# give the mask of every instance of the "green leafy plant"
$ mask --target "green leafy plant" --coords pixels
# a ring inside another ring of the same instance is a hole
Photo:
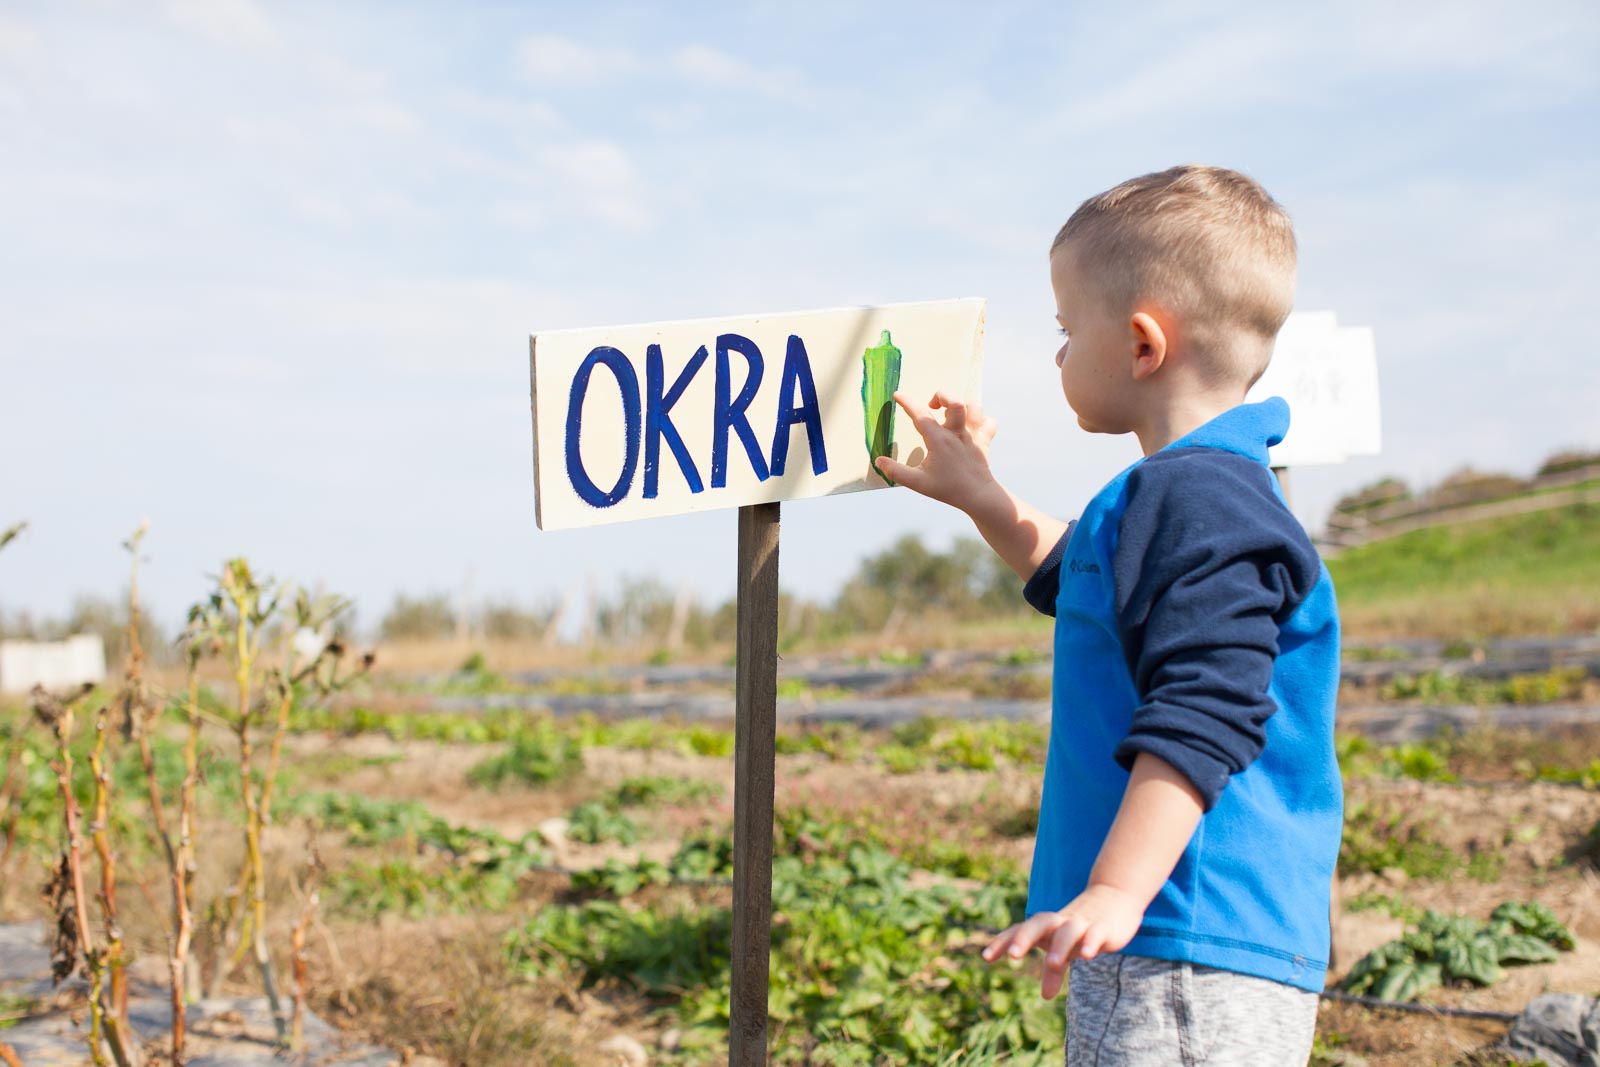
[[[1428,910],[1402,937],[1377,948],[1357,962],[1339,985],[1347,992],[1400,1002],[1415,1000],[1427,990],[1448,983],[1464,982],[1488,987],[1503,977],[1503,966],[1548,962],[1574,947],[1572,934],[1547,907],[1536,902],[1505,902],[1495,909],[1487,922]]]
[[[471,784],[493,788],[499,788],[512,781],[536,785],[543,785],[574,776],[583,769],[582,746],[577,740],[564,734],[548,720],[542,719],[512,736],[505,751],[481,761],[470,770],[468,776]]]
[[[610,802],[619,807],[655,805],[672,806],[716,799],[724,792],[718,784],[704,780],[656,775],[658,776],[635,776],[624,780],[609,796]]]
[[[606,841],[614,841],[625,845],[634,843],[639,839],[640,831],[635,821],[603,800],[585,802],[573,808],[569,814],[567,836],[578,842],[596,844]]]

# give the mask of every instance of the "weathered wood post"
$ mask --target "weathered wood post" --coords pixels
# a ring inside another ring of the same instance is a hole
[[[780,503],[773,501],[739,508],[736,662],[735,785],[730,1067],[764,1067],[767,1061],[767,1034],[775,783],[776,673],[778,629]]]

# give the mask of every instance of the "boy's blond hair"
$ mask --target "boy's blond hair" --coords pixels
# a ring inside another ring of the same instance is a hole
[[[1174,314],[1186,334],[1187,347],[1201,358],[1212,380],[1252,384],[1267,367],[1275,337],[1293,307],[1297,245],[1289,215],[1256,181],[1240,173],[1219,167],[1184,165],[1130,179],[1083,202],[1058,232],[1050,253],[1070,241],[1078,268],[1119,316],[1132,313],[1143,300]]]

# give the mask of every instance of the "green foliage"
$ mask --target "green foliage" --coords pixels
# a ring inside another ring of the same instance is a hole
[[[1452,782],[1457,778],[1449,769],[1448,742],[1418,744],[1409,742],[1394,746],[1377,746],[1362,735],[1342,734],[1336,737],[1336,753],[1342,773],[1348,778],[1408,778],[1421,781]]]
[[[924,716],[895,726],[890,733],[892,740],[878,748],[878,755],[892,770],[896,764],[908,771],[930,766],[946,769],[991,770],[1001,758],[1026,767],[1042,765],[1048,738],[1048,727],[1034,722],[996,719],[984,720],[962,720]]]
[[[1411,1001],[1440,984],[1466,982],[1482,987],[1490,985],[1503,977],[1503,966],[1548,962],[1575,945],[1570,931],[1543,904],[1506,902],[1495,909],[1488,922],[1428,910],[1401,938],[1382,945],[1357,962],[1339,985],[1347,992],[1394,1001]]]
[[[455,826],[434,814],[420,802],[381,799],[346,793],[324,792],[283,797],[279,808],[306,818],[320,828],[344,833],[354,845],[373,846],[401,840],[412,846],[408,851],[428,849],[484,867],[524,868],[545,861],[535,832],[515,841],[494,830]]]
[[[636,823],[628,816],[616,810],[614,806],[603,800],[597,800],[578,804],[569,814],[567,836],[581,843],[596,844],[606,841],[614,841],[625,845],[635,843],[639,838],[640,831]]]
[[[934,761],[930,756],[914,748],[898,743],[881,744],[874,753],[891,774],[902,775],[933,767]]]
[[[540,719],[513,735],[505,751],[480,761],[469,772],[468,778],[472,784],[491,788],[499,788],[511,781],[534,785],[544,785],[574,776],[583,770],[582,745],[578,740],[564,733],[548,720]]]
[[[328,884],[333,905],[348,914],[370,918],[393,910],[414,916],[503,909],[515,898],[523,874],[548,860],[533,833],[516,842],[495,831],[451,825],[417,802],[376,799],[354,794],[328,792],[284,797],[281,807],[324,829],[344,833],[352,844],[365,847],[403,845],[400,856],[377,864],[357,863],[334,872]]]
[[[1585,765],[1577,767],[1567,767],[1545,764],[1532,768],[1531,776],[1539,780],[1558,782],[1577,785],[1586,790],[1593,790],[1600,787],[1600,759],[1595,759]]]
[[[795,754],[809,752],[821,754],[833,762],[853,763],[860,758],[865,748],[865,739],[860,726],[847,722],[824,722],[819,724],[803,726],[797,734],[784,733],[775,748],[780,754]]]
[[[358,863],[339,869],[330,878],[328,890],[334,907],[345,914],[370,919],[393,911],[413,917],[504,910],[516,897],[519,875],[509,870],[448,867],[430,870],[411,858],[374,864]]]
[[[719,729],[696,724],[680,735],[679,746],[694,754],[708,757],[725,758],[733,755],[735,747],[735,738],[732,729]]]
[[[717,783],[696,779],[666,776],[636,776],[625,779],[610,795],[609,801],[616,807],[681,805],[716,799],[722,795],[723,790]]]
[[[674,877],[670,869],[659,861],[643,860],[632,866],[612,857],[599,867],[576,871],[571,876],[572,889],[581,893],[600,894],[618,899],[630,896],[646,886],[671,884]]]
[[[1347,1062],[1345,1056],[1336,1050],[1347,1042],[1347,1038],[1337,1032],[1316,1035],[1307,1067],[1340,1067]]]
[[[12,1027],[19,1021],[36,1011],[39,1005],[39,998],[12,993],[0,992],[0,1031]],[[0,547],[4,546],[4,541],[0,541]]]
[[[1391,867],[1403,870],[1410,877],[1439,879],[1459,871],[1463,865],[1460,857],[1448,847],[1429,836],[1419,824],[1407,824],[1404,812],[1377,808],[1369,803],[1358,802],[1347,806],[1338,862],[1339,872],[1346,875],[1362,871],[1378,872]]]
[[[59,848],[62,824],[58,785],[51,764],[55,757],[54,745],[43,729],[27,729],[21,717],[9,723],[0,722],[0,779],[14,740],[22,745],[13,808],[0,829],[1,841],[14,825],[18,852],[41,853]],[[145,807],[148,785],[137,757],[110,761],[114,795],[139,798],[135,802],[117,804],[111,809],[113,835],[125,859],[143,861],[159,848]],[[201,806],[236,803],[240,795],[237,765],[202,747],[200,764],[201,780],[198,792]],[[182,743],[154,733],[151,738],[152,753],[165,806],[175,807],[179,783],[183,776]],[[73,740],[74,794],[87,811],[93,795],[87,757],[93,743],[93,730],[79,730]],[[294,779],[292,770],[280,769],[280,783]],[[97,695],[86,706],[85,717],[91,717]]]
[[[852,839],[853,829],[793,810],[780,815],[773,870],[773,959],[769,1006],[778,1036],[774,1064],[827,1063],[899,1064],[967,1061],[953,1055],[977,1035],[990,1055],[1061,1045],[1061,1017],[1055,1005],[1036,997],[1032,969],[1020,964],[986,965],[969,946],[978,930],[1002,928],[1020,917],[1026,901],[1026,881],[1019,878],[969,894],[943,883],[912,889],[907,882],[913,867],[880,846]],[[510,965],[524,974],[575,979],[584,985],[619,982],[659,999],[687,1031],[686,1046],[725,1032],[728,1025],[730,913],[719,907],[638,908],[611,898],[545,909],[506,939]],[[670,866],[615,867],[586,881],[586,890],[633,889],[705,864],[704,840],[686,845]]]
[[[1582,666],[1511,675],[1500,679],[1490,679],[1433,671],[1417,675],[1400,675],[1384,685],[1380,693],[1385,700],[1416,700],[1429,702],[1486,704],[1499,703],[1525,705],[1580,699],[1588,673]]]

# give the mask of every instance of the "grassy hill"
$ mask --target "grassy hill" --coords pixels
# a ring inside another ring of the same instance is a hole
[[[1338,594],[1346,634],[1356,637],[1406,636],[1475,637],[1525,633],[1590,632],[1600,626],[1600,505],[1580,504],[1561,509],[1424,529],[1343,551],[1328,563]]]

